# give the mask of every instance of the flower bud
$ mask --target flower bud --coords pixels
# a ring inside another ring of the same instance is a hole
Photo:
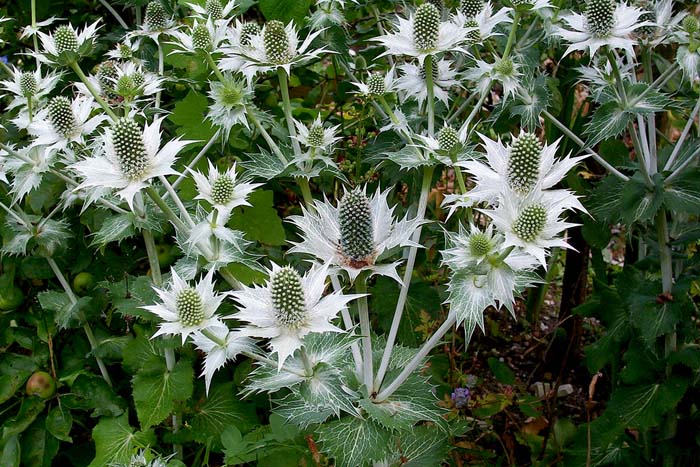
[[[291,56],[289,48],[289,40],[284,25],[281,21],[273,20],[266,23],[264,30],[264,45],[267,58],[270,62],[277,64],[282,64],[286,63],[290,60]]]
[[[522,133],[514,142],[511,148],[508,163],[508,183],[513,190],[521,194],[525,194],[531,190],[538,181],[539,175],[542,146],[536,135],[532,133]]]
[[[66,137],[72,133],[76,125],[76,121],[72,109],[70,100],[63,96],[56,96],[49,101],[48,106],[48,118],[57,133],[65,137]]]
[[[210,51],[212,46],[210,34],[208,28],[204,25],[197,25],[192,31],[192,40],[193,46],[195,50],[199,50]]]
[[[545,207],[538,203],[527,206],[525,209],[523,209],[513,223],[512,228],[516,235],[522,240],[526,242],[532,242],[543,232],[547,219],[547,213]]]
[[[416,48],[421,51],[428,51],[434,49],[437,43],[439,34],[440,18],[440,14],[437,8],[432,3],[424,3],[418,7],[415,14],[413,26],[414,27],[413,36]]]
[[[211,198],[216,204],[225,205],[231,201],[235,193],[235,184],[232,178],[227,174],[221,174],[216,179],[212,185],[211,192]]]
[[[205,9],[208,16],[214,21],[221,19],[223,16],[223,8],[220,0],[207,0],[205,4]]]
[[[446,151],[450,151],[457,146],[460,142],[458,134],[453,128],[449,127],[443,127],[438,133],[437,138],[440,150]]]
[[[585,15],[589,32],[595,37],[603,37],[607,36],[615,25],[615,21],[614,14],[616,5],[614,0],[588,0]]]
[[[77,52],[79,47],[77,34],[70,26],[66,25],[59,26],[54,32],[53,35],[56,51],[59,55],[65,52]]]
[[[204,308],[202,299],[199,293],[193,288],[189,287],[180,291],[176,298],[176,308],[178,316],[182,324],[186,327],[197,326],[203,322],[205,318],[204,313]]]
[[[251,38],[256,35],[260,34],[261,30],[259,25],[254,22],[249,22],[244,24],[243,24],[241,32],[240,40],[240,44],[244,46],[250,45]]]
[[[367,81],[367,85],[370,95],[381,96],[385,94],[386,90],[385,82],[384,77],[379,74],[373,74],[369,76]]]
[[[340,241],[342,253],[352,261],[360,263],[365,263],[374,251],[374,240],[373,223],[369,201],[366,195],[358,189],[346,193],[340,202],[338,212],[341,238]]]
[[[483,8],[483,4],[484,4],[483,0],[462,0],[459,7],[461,12],[463,13],[465,17],[469,18],[473,18],[480,13]]]
[[[35,75],[31,72],[23,72],[20,74],[19,81],[20,91],[22,95],[29,98],[33,96],[37,93],[38,87]]]
[[[149,30],[163,30],[166,26],[166,14],[164,6],[158,1],[151,1],[146,8],[145,19],[145,23]]]
[[[150,163],[144,142],[141,128],[134,120],[124,116],[112,124],[112,141],[115,153],[121,169],[124,174],[131,178],[139,178],[148,168]]]
[[[278,271],[272,276],[270,286],[273,305],[277,322],[289,328],[296,329],[303,325],[306,317],[306,306],[305,297],[300,276],[296,270],[290,267],[284,267]]]

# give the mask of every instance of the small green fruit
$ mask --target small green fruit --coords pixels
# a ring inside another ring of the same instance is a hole
[[[88,272],[82,272],[73,277],[73,290],[79,294],[83,294],[89,291],[94,285],[94,278],[92,274]]]
[[[41,371],[37,371],[29,378],[26,384],[26,393],[30,396],[37,396],[43,399],[46,399],[54,395],[56,391],[56,382],[47,372]]]

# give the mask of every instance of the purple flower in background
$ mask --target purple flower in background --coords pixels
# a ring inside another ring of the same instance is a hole
[[[1,56],[0,57],[0,62],[1,60],[4,64],[8,64],[9,62],[8,57],[5,55]]]
[[[468,388],[458,387],[460,388],[455,388],[454,392],[451,394],[451,398],[455,407],[458,409],[461,409],[467,407],[470,396],[470,392]]]

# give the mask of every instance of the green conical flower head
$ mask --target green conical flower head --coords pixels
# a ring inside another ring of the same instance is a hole
[[[193,29],[192,34],[192,40],[193,46],[195,50],[200,50],[209,51],[211,48],[211,37],[208,28],[204,25],[198,25]]]
[[[440,150],[446,151],[450,151],[460,142],[459,137],[457,131],[450,127],[443,127],[438,133],[437,138]]]
[[[200,325],[205,320],[203,302],[199,293],[194,288],[188,287],[179,292],[176,298],[176,308],[178,316],[182,324],[187,327],[196,326]]]
[[[683,20],[681,24],[684,31],[691,35],[695,34],[700,32],[700,22],[695,16],[687,15]]]
[[[260,34],[261,30],[259,25],[254,22],[248,22],[243,25],[241,29],[240,44],[244,46],[250,45],[251,38],[256,35]]]
[[[523,209],[514,222],[512,226],[514,232],[520,239],[526,242],[532,242],[543,232],[547,219],[547,213],[545,207],[540,204],[532,204]]]
[[[297,329],[303,325],[306,318],[306,305],[304,292],[300,275],[292,267],[284,267],[275,273],[271,279],[271,283],[270,287],[273,305],[278,323],[288,328]]]
[[[460,3],[460,10],[464,15],[465,17],[469,18],[473,18],[480,13],[483,8],[484,4],[483,0],[462,0]]]
[[[30,72],[22,72],[19,78],[20,91],[24,97],[30,97],[36,94],[38,85],[34,73]]]
[[[118,47],[119,54],[121,58],[125,60],[129,60],[133,58],[133,52],[131,48],[126,44],[125,43],[121,43]]]
[[[221,93],[223,104],[232,107],[242,105],[243,101],[244,90],[241,83],[232,80],[223,83],[223,88]]]
[[[101,63],[98,67],[96,76],[105,95],[111,98],[116,98],[117,94],[114,92],[115,82],[118,78],[118,74],[115,63],[110,60]]]
[[[432,4],[433,5],[437,8],[439,12],[442,12],[444,8],[444,1],[442,0],[427,0],[427,2]]]
[[[369,200],[365,194],[358,189],[345,193],[339,205],[339,221],[341,238],[340,241],[342,253],[347,257],[358,262],[366,261],[374,252],[374,241],[373,222]]]
[[[635,5],[644,11],[639,17],[638,22],[650,22],[654,23],[656,20],[656,13],[653,5],[647,0],[640,0]],[[642,26],[636,29],[637,35],[641,37],[650,37],[654,35],[656,26],[651,25],[646,26]]]
[[[138,71],[136,71],[131,75],[130,75],[135,87],[138,88],[142,87],[145,83],[145,76],[142,72]]]
[[[480,233],[475,233],[470,236],[469,241],[469,248],[471,255],[478,258],[483,257],[490,253],[491,247],[491,243],[487,235]]]
[[[223,174],[218,176],[212,185],[211,194],[211,198],[216,204],[225,205],[231,201],[234,195],[235,190],[235,185],[233,179],[227,174]]]
[[[273,20],[266,23],[264,34],[264,45],[267,58],[271,63],[280,64],[286,63],[290,60],[289,41],[284,25],[281,21]]]
[[[481,34],[480,34],[478,22],[474,18],[470,18],[465,23],[465,28],[474,28],[469,31],[466,36],[468,41],[473,44],[479,42],[481,38]]]
[[[543,147],[535,134],[531,133],[522,133],[514,142],[511,148],[508,164],[508,183],[513,190],[521,194],[524,194],[530,191],[538,181],[539,175],[541,155]]]
[[[71,101],[67,98],[63,96],[56,96],[49,101],[48,106],[48,118],[56,132],[66,137],[72,133],[76,125],[76,121],[71,106]]]
[[[77,52],[79,47],[77,33],[69,26],[64,25],[60,26],[54,31],[53,36],[56,50],[59,55],[65,52]]]
[[[143,139],[143,135],[140,127],[134,120],[124,116],[112,124],[112,140],[115,153],[121,169],[124,174],[131,178],[139,178],[148,168],[150,163]]]
[[[414,42],[417,49],[421,51],[433,50],[437,44],[439,33],[440,17],[440,13],[436,7],[430,3],[423,3],[416,11],[413,24],[414,29],[413,34]]]
[[[322,146],[324,142],[324,127],[317,125],[313,125],[309,130],[307,141],[309,146],[318,147]]]
[[[164,6],[158,1],[152,1],[147,5],[145,17],[145,22],[149,30],[163,30],[166,26],[166,14]]]
[[[439,72],[437,64],[434,60],[431,67],[432,72],[431,72],[433,83],[435,83],[439,78]],[[425,63],[420,69],[420,75],[423,80],[426,80],[426,68]]]
[[[512,76],[515,70],[514,64],[512,60],[506,57],[499,60],[494,66],[494,70],[498,73],[504,76]]]
[[[367,81],[367,85],[370,95],[381,96],[385,94],[386,90],[385,82],[384,77],[379,74],[373,74],[369,76]]]
[[[131,100],[141,94],[141,85],[143,82],[143,76],[139,73],[135,73],[132,75],[124,75],[119,78],[115,90],[117,94],[127,100]],[[137,84],[137,78],[141,78],[141,84]]]
[[[604,37],[608,35],[614,26],[615,24],[614,12],[616,7],[615,0],[588,0],[585,13],[588,29],[591,34],[596,37]]]
[[[221,19],[223,15],[223,8],[221,2],[218,0],[207,0],[205,4],[205,8],[206,12],[211,19],[215,21]]]

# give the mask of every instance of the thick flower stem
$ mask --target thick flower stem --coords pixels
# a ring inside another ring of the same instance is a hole
[[[114,17],[120,25],[120,26],[126,30],[129,30],[129,26],[127,24],[121,16],[110,4],[107,0],[99,0],[99,1]]]
[[[356,374],[361,375],[362,368],[361,364],[362,358],[359,347],[355,341],[351,345],[351,350],[355,366]],[[354,326],[351,316],[346,306],[341,311],[342,320],[346,331],[352,330]],[[342,287],[336,274],[330,274],[331,281],[334,291],[338,292],[342,291]]]
[[[511,51],[514,43],[521,14],[520,12],[516,10],[514,16],[512,25],[508,39],[504,50],[503,57],[505,58],[509,57]]]
[[[305,372],[306,377],[310,377],[313,376],[314,372],[313,366],[308,355],[308,354],[304,348],[302,347],[300,350],[300,355],[304,366]]]
[[[209,52],[204,52],[207,62],[210,68],[215,74],[218,80],[223,83],[225,79],[222,73],[219,69],[216,63],[213,59],[213,58]]]
[[[424,344],[419,351],[413,358],[404,368],[402,372],[384,389],[379,392],[375,398],[375,402],[381,402],[389,398],[408,378],[418,367],[431,350],[437,345],[445,334],[451,329],[455,322],[456,314],[450,313],[448,317],[429,339]]]
[[[164,70],[164,60],[163,49],[159,40],[156,40],[157,47],[158,53],[158,76],[163,78]],[[156,93],[155,104],[155,108],[160,110],[161,100],[161,89]]]
[[[289,94],[288,81],[286,72],[283,67],[278,67],[278,76],[283,103],[283,109],[286,122],[292,145],[296,158],[300,158],[302,154],[300,145],[295,136],[297,136],[292,113],[291,101]]]
[[[159,179],[166,189],[166,191],[174,201],[180,212],[190,226],[194,228],[195,224],[186,208],[177,193],[169,182],[165,176],[159,176]]]
[[[298,184],[301,190],[305,205],[307,206],[307,209],[312,209],[313,205],[313,200],[308,179],[301,177],[296,177],[297,184]]]
[[[95,353],[98,346],[97,341],[90,325],[83,313],[81,309],[79,312],[79,317],[82,322],[83,329],[90,345],[91,350],[103,378],[111,388],[112,382],[105,364],[100,357]],[[75,306],[78,302],[76,297],[62,272],[53,258],[49,257],[47,261],[53,272],[66,293],[72,306]]]
[[[165,202],[163,199],[151,185],[145,188],[146,195],[147,194],[168,218],[173,224],[176,228],[180,229],[184,232],[190,231],[185,224],[172,210]]]
[[[425,69],[427,93],[427,102],[428,124],[428,136],[433,137],[435,133],[435,101],[434,94],[433,71],[433,67],[437,65],[433,63],[433,55],[428,55],[425,60]]]
[[[37,25],[36,4],[36,0],[31,0],[31,26],[34,31],[32,35],[34,50],[37,69],[39,68],[40,64],[39,55],[39,51],[37,35],[36,31]],[[30,122],[31,120],[31,112],[30,114]]]
[[[700,98],[699,98],[689,117],[687,122],[681,134],[675,143],[673,150],[668,160],[663,169],[666,171],[671,170],[684,143],[691,129],[695,122],[695,118],[700,110]]]
[[[387,341],[376,377],[374,381],[374,390],[376,391],[380,388],[387,371],[407,298],[418,248],[413,246],[409,248],[408,257],[400,291]],[[421,191],[416,216],[423,219],[427,206],[427,202],[430,191],[434,166],[426,166],[424,169]],[[411,240],[417,244],[420,240],[422,228],[420,225],[414,233]]]
[[[253,109],[251,109],[245,112],[247,116],[257,129],[265,140],[269,147],[272,151],[278,158],[282,164],[286,166],[289,163],[279,147],[262,125],[257,117],[256,117]]]
[[[355,286],[356,293],[363,295],[358,299],[358,307],[361,335],[362,333],[363,353],[363,369],[362,374],[363,378],[363,382],[367,389],[369,395],[373,394],[373,358],[371,336],[371,331],[368,308],[366,276],[362,274],[356,279]]]
[[[159,264],[156,247],[152,233],[149,229],[143,229],[142,234],[148,257],[152,280],[156,286],[160,286],[162,283],[162,277]]]
[[[119,120],[117,116],[114,112],[99,94],[92,85],[76,61],[71,61],[69,65],[86,87],[88,90],[98,103],[109,116],[113,121]]]

